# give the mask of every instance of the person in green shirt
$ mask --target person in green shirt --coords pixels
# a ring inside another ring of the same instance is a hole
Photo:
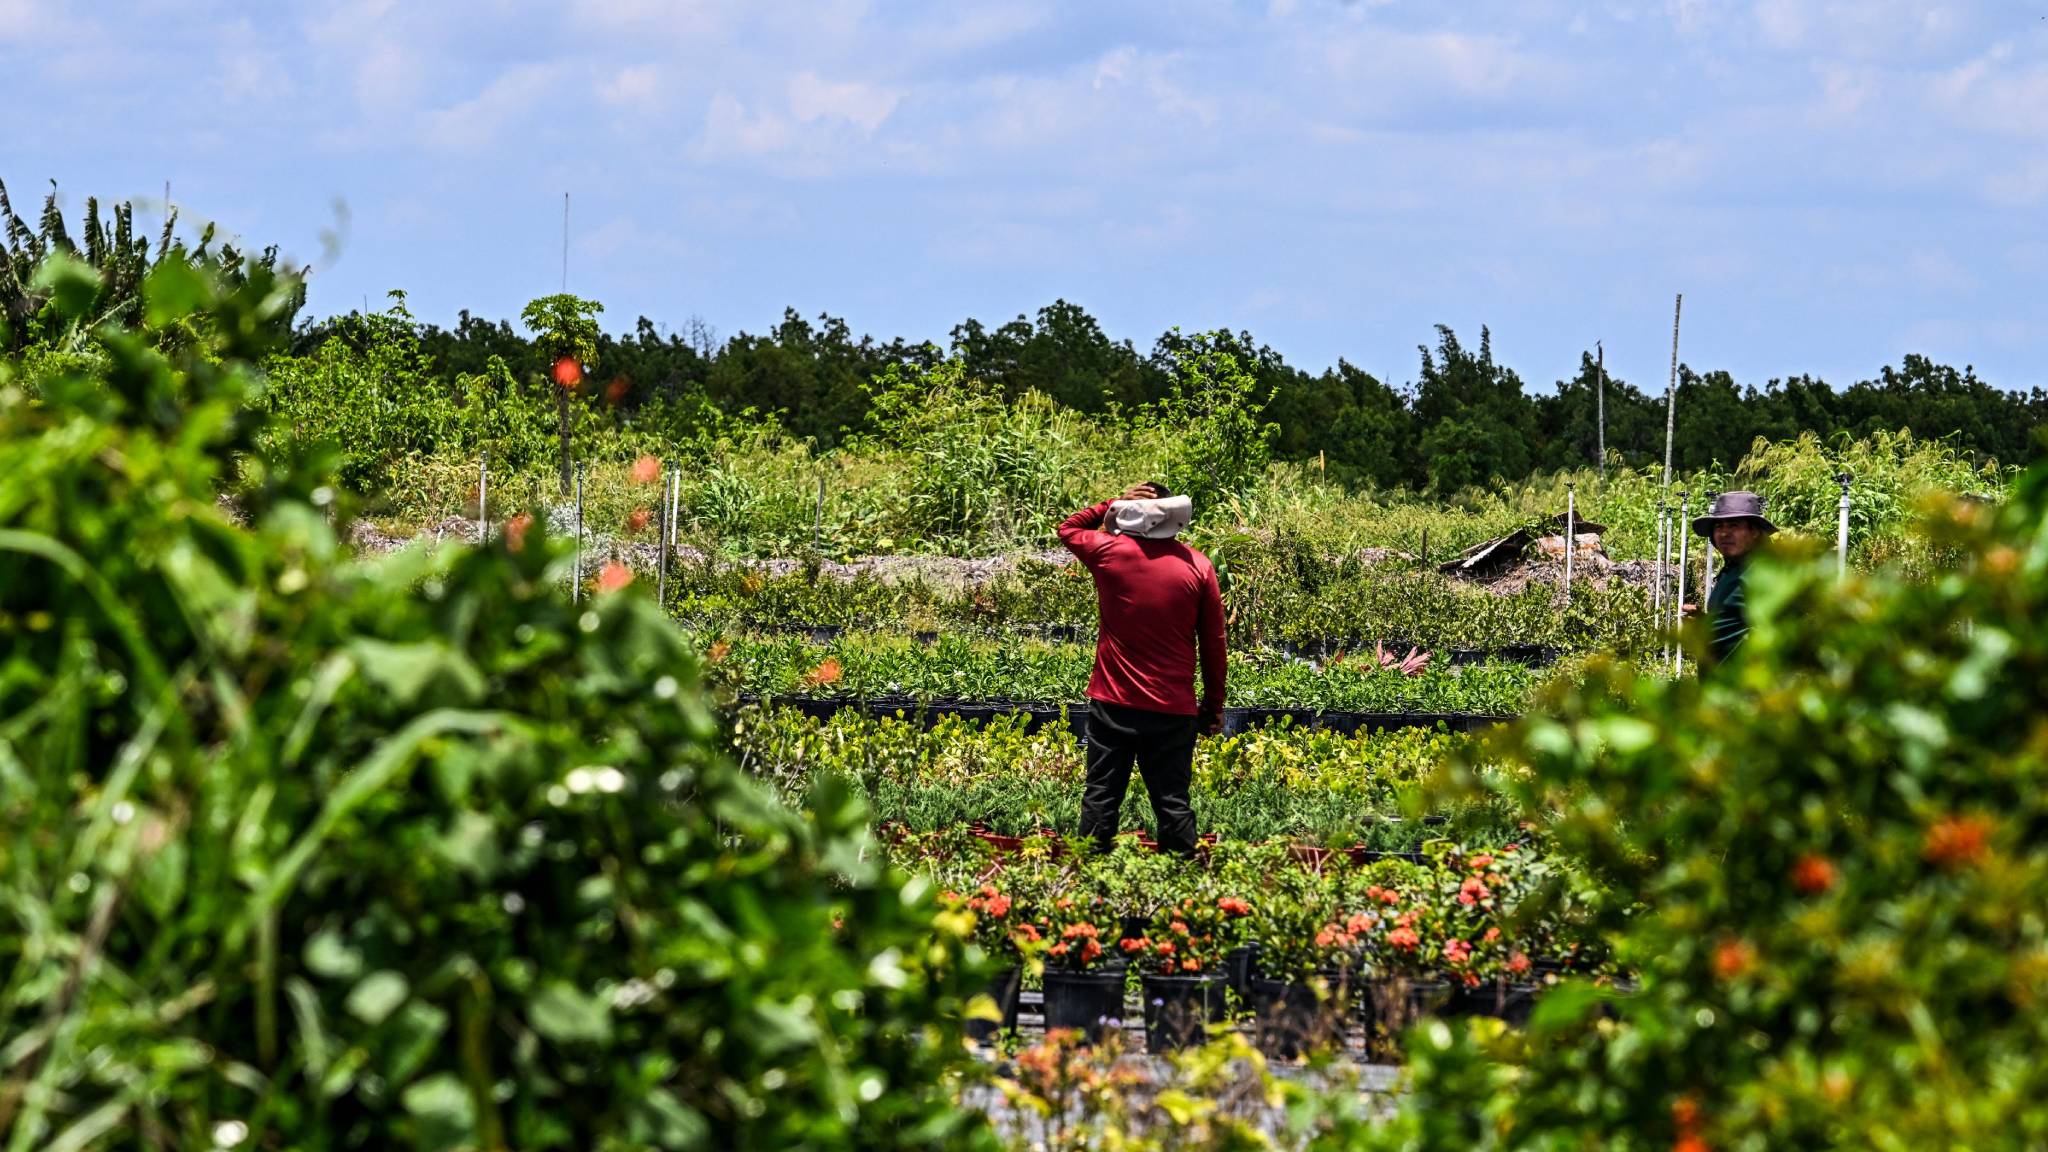
[[[1705,607],[1714,662],[1724,662],[1738,649],[1748,632],[1746,609],[1745,579],[1749,560],[1766,539],[1778,530],[1763,513],[1763,500],[1753,492],[1733,491],[1719,494],[1708,512],[1691,523],[1694,533],[1710,540],[1725,562],[1715,579]],[[1697,606],[1687,605],[1689,614],[1697,614]]]

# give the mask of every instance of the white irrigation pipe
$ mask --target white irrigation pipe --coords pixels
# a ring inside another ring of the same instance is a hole
[[[479,545],[485,544],[488,540],[488,517],[487,508],[488,474],[488,450],[484,449],[480,462],[479,507]]]
[[[1841,490],[1838,505],[1838,537],[1837,542],[1838,564],[1838,581],[1846,579],[1851,500],[1850,495],[1850,474],[1845,471],[1837,475]]]
[[[1677,527],[1679,531],[1679,557],[1676,574],[1674,625],[1674,637],[1682,626],[1688,548],[1690,535],[1689,512],[1689,497],[1680,491],[1681,505]],[[1674,641],[1673,650],[1673,676],[1681,674],[1683,662],[1683,645]]]
[[[1573,554],[1575,550],[1575,483],[1567,482],[1568,502],[1565,542],[1564,591],[1564,605],[1569,608],[1571,597],[1573,566]]]

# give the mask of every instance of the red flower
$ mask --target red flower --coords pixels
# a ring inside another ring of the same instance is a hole
[[[1081,956],[1084,963],[1091,962],[1101,955],[1103,951],[1102,947],[1092,938],[1086,940],[1082,947]]]
[[[608,594],[616,592],[627,586],[633,579],[633,571],[624,564],[615,561],[606,564],[600,573],[597,582],[599,592]]]
[[[660,461],[654,456],[649,454],[638,457],[631,468],[631,480],[637,484],[653,484],[660,476]]]
[[[644,507],[633,510],[629,515],[626,522],[626,529],[629,534],[636,534],[645,529],[652,519],[653,514],[650,509]]]
[[[1030,941],[1035,942],[1042,939],[1041,933],[1035,924],[1028,922],[1019,923],[1015,930],[1018,935]]]
[[[1181,960],[1181,966],[1183,970],[1191,972],[1199,971],[1201,967],[1201,962],[1196,958],[1191,956]]]
[[[1484,934],[1484,941],[1491,942],[1497,940],[1500,934],[1499,928],[1497,927],[1489,927]]]
[[[1420,942],[1419,935],[1411,928],[1403,926],[1395,929],[1389,933],[1387,938],[1389,943],[1394,946],[1406,950],[1411,950],[1417,947]]]
[[[1795,861],[1791,874],[1793,885],[1800,892],[1807,895],[1817,895],[1832,889],[1839,880],[1839,870],[1827,857],[1807,853]]]
[[[1153,945],[1153,950],[1162,955],[1170,955],[1176,951],[1175,945],[1169,941],[1160,941]]]
[[[564,356],[556,361],[552,368],[552,377],[557,384],[564,388],[573,388],[580,383],[583,373],[582,366],[572,357]]]
[[[828,657],[802,677],[800,683],[807,688],[815,688],[837,683],[842,677],[843,673],[841,665],[835,658]]]
[[[1753,969],[1757,963],[1757,955],[1752,945],[1742,939],[1729,939],[1721,942],[1715,948],[1712,963],[1715,974],[1724,981],[1736,979]]]
[[[1531,961],[1526,954],[1516,952],[1510,958],[1507,964],[1508,971],[1518,974],[1526,973],[1531,968]]]
[[[1065,955],[1069,947],[1065,942],[1061,942],[1051,945],[1048,949],[1048,954],[1055,956],[1061,956]]]
[[[1471,950],[1470,944],[1462,939],[1454,939],[1447,942],[1444,947],[1444,957],[1448,963],[1455,965],[1462,965],[1469,959]]]
[[[1993,828],[1992,820],[1982,815],[1946,816],[1930,827],[1926,835],[1923,856],[1928,862],[1942,868],[1954,870],[1980,863],[1988,852],[1988,844]]]
[[[1470,858],[1469,865],[1473,871],[1482,871],[1493,863],[1494,857],[1489,854],[1480,854]]]
[[[1380,894],[1380,898],[1383,903],[1389,905],[1397,905],[1400,901],[1400,897],[1398,893],[1391,889],[1383,889]]]
[[[1005,917],[1012,906],[1012,900],[1005,895],[998,894],[988,898],[986,906],[987,911],[990,916],[999,919]]]
[[[1119,941],[1119,946],[1128,953],[1134,953],[1146,950],[1149,946],[1149,942],[1143,938],[1127,938]]]
[[[1374,921],[1364,913],[1353,913],[1346,922],[1346,931],[1352,935],[1362,934],[1370,929]]]
[[[1234,897],[1223,897],[1218,900],[1218,907],[1225,912],[1233,916],[1245,916],[1250,914],[1252,910],[1250,904],[1242,898]]]

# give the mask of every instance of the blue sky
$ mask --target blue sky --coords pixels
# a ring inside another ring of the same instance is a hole
[[[1416,375],[1415,347],[1446,322],[1470,342],[1490,324],[1497,355],[1538,388],[1575,371],[1578,353],[1604,339],[1611,372],[1659,390],[1668,364],[1672,294],[1685,292],[1683,359],[1751,382],[1807,371],[1845,384],[1917,350],[2015,388],[2048,384],[2048,0],[1526,3],[1292,0],[1113,3],[517,0],[210,3],[203,0],[0,0],[0,173],[22,209],[55,178],[74,213],[86,195],[159,199],[166,179],[184,212],[317,263],[313,308],[339,312],[403,287],[420,317],[446,323],[462,308],[500,318],[559,285],[562,192],[572,193],[569,289],[601,300],[615,330],[642,314],[676,329],[698,315],[723,334],[771,327],[785,306],[845,316],[858,332],[938,339],[966,315],[995,323],[1065,296],[1143,347],[1164,327],[1243,327],[1312,370],[1343,358],[1400,382]],[[347,210],[338,254],[322,254],[340,202]]]

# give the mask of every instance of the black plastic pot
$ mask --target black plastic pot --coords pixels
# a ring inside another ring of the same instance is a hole
[[[1203,1043],[1207,1038],[1207,1026],[1226,1017],[1226,978],[1217,975],[1173,976],[1146,974],[1140,979],[1148,1052],[1159,1054]]]
[[[1248,1002],[1249,986],[1256,961],[1258,946],[1255,942],[1233,947],[1226,955],[1224,969],[1230,991],[1241,1002]]]
[[[977,1043],[990,1043],[1000,1031],[1013,1031],[1017,1027],[1022,977],[1021,969],[1012,967],[991,979],[987,992],[1001,1013],[1001,1022],[970,1018],[964,1022],[966,1035]]]
[[[1396,976],[1380,982],[1373,987],[1371,999],[1379,1022],[1389,1034],[1397,1033],[1423,1018],[1443,1015],[1453,1000],[1456,991],[1449,982]]]
[[[1111,1030],[1122,1026],[1127,969],[1119,968],[1103,971],[1067,972],[1048,969],[1043,976],[1045,1030],[1069,1029],[1081,1031],[1089,1042],[1098,1042]]]
[[[1254,1043],[1264,1054],[1281,1059],[1294,1059],[1316,1048],[1334,1045],[1342,1039],[1343,1019],[1340,1000],[1327,989],[1322,992],[1309,983],[1273,980],[1253,975],[1248,982],[1248,999],[1254,1015],[1252,1027]]]
[[[1540,985],[1500,981],[1475,987],[1458,986],[1442,1009],[1442,1015],[1456,1017],[1489,1017],[1499,1019],[1517,1027],[1526,1025],[1540,991]]]

